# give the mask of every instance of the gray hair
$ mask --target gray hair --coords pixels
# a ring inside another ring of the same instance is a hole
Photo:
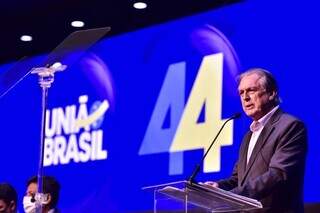
[[[239,85],[243,77],[248,76],[253,74],[257,74],[260,77],[261,83],[264,88],[268,92],[275,92],[275,100],[274,98],[275,104],[279,104],[281,101],[281,100],[278,93],[278,85],[275,78],[274,77],[270,72],[264,69],[260,68],[252,68],[240,74],[238,78],[238,83]]]

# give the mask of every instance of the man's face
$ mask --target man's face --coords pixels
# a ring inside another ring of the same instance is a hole
[[[272,105],[270,101],[274,99],[275,94],[274,93],[270,94],[270,93],[266,91],[262,84],[262,77],[254,73],[243,77],[240,82],[238,89],[241,100],[242,106],[245,113],[254,120],[258,120],[270,111],[272,107]]]
[[[27,188],[26,195],[29,196],[34,196],[36,194],[37,190],[37,183],[30,183]]]
[[[9,205],[7,205],[1,198],[0,201],[0,213],[13,213],[15,209],[15,206],[12,205],[14,205],[14,201],[10,201],[13,202]]]
[[[38,188],[38,187],[37,183],[30,183],[27,188],[26,195],[26,196],[30,196],[34,198],[35,194],[36,195]],[[45,200],[43,204],[44,204],[44,208],[46,208],[47,204],[50,203],[51,199],[49,194],[45,194],[44,197],[45,195]],[[46,210],[43,210],[43,212],[46,212]]]

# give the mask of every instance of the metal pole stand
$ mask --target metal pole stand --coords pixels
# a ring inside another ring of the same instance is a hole
[[[42,89],[42,110],[41,127],[40,146],[40,150],[38,170],[38,175],[37,173],[38,181],[38,188],[37,192],[35,196],[36,208],[36,212],[38,213],[42,213],[42,206],[47,203],[48,198],[47,194],[43,194],[43,168],[45,135],[46,112],[47,106],[48,94],[48,90],[51,86],[51,85],[54,81],[54,76],[55,72],[64,70],[68,67],[66,65],[62,65],[62,64],[58,62],[50,66],[45,67],[33,68],[31,71],[32,74],[37,74],[39,77],[39,82],[40,86]]]

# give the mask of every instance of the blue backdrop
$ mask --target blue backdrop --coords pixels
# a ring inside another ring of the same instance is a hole
[[[140,190],[145,186],[186,179],[190,174],[225,118],[241,110],[235,78],[241,71],[253,67],[262,67],[271,71],[278,80],[283,109],[305,121],[309,134],[309,143],[305,187],[305,202],[320,202],[319,181],[320,177],[319,162],[319,103],[317,99],[319,73],[317,69],[319,31],[315,28],[319,19],[316,5],[288,2],[253,0],[227,6],[204,13],[103,40],[93,47],[83,58],[63,72],[57,74],[53,85],[49,92],[49,106],[46,130],[45,174],[55,176],[62,185],[59,207],[64,212],[138,212],[152,209],[152,193]],[[16,187],[19,193],[20,209],[25,188],[26,180],[37,173],[40,131],[41,92],[35,76],[29,75],[0,100],[1,129],[0,156],[1,167],[0,181],[8,181]],[[229,176],[235,161],[242,137],[251,121],[243,116],[238,120],[228,125],[197,178],[199,180],[217,179]],[[34,59],[33,63],[41,63],[43,56]],[[7,70],[11,64],[1,66],[2,71]]]

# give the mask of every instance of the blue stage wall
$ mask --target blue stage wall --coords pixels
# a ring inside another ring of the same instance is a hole
[[[314,5],[291,2],[251,0],[227,6],[214,10],[126,34],[105,39],[91,49],[76,63],[63,72],[57,74],[53,85],[49,92],[49,106],[46,132],[45,174],[55,176],[62,185],[59,207],[63,212],[135,212],[151,210],[153,206],[152,193],[140,190],[145,186],[187,179],[225,119],[241,109],[235,77],[242,71],[252,67],[262,67],[271,71],[278,80],[283,109],[305,121],[309,134],[309,143],[305,187],[305,202],[320,202],[320,189],[319,150],[319,107],[318,96],[320,75],[317,67],[319,43],[319,33],[316,28],[319,16]],[[29,75],[0,100],[1,131],[0,150],[0,181],[8,181],[17,188],[21,205],[27,179],[36,174],[39,154],[41,93],[36,76]],[[205,162],[197,180],[213,180],[229,176],[236,158],[242,137],[251,121],[243,115],[240,119],[229,123]],[[44,60],[42,55],[32,61],[39,64]],[[2,71],[7,70],[11,64],[1,66]]]

